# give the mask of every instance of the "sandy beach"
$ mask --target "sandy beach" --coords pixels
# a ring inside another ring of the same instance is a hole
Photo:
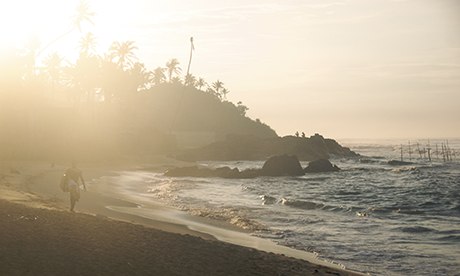
[[[68,212],[68,194],[61,192],[58,187],[59,179],[65,167],[57,165],[29,163],[1,164],[0,172],[0,275],[214,275],[360,275],[357,273],[346,271],[335,265],[316,260],[309,254],[277,246],[267,241],[251,237],[228,226],[181,214],[177,215],[178,211],[153,203],[149,206],[138,206],[125,200],[104,195],[95,184],[90,185],[87,192],[82,192],[82,197],[77,206],[77,213]],[[120,168],[91,165],[82,166],[87,180],[96,179],[101,176],[108,175]]]

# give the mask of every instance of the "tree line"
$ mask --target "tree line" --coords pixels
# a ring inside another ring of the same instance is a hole
[[[227,101],[227,96],[230,91],[225,87],[223,82],[219,80],[209,83],[201,77],[197,77],[189,72],[193,48],[193,41],[187,73],[183,75],[180,62],[174,57],[161,66],[150,71],[137,57],[135,53],[138,48],[133,41],[114,41],[106,52],[101,54],[96,52],[96,38],[92,32],[83,32],[83,26],[93,24],[94,15],[86,1],[81,1],[77,7],[71,28],[41,48],[37,41],[31,40],[21,50],[15,49],[13,53],[9,53],[9,62],[3,62],[8,69],[15,68],[15,72],[9,77],[23,83],[34,83],[41,82],[55,96],[59,93],[64,94],[76,103],[86,102],[91,103],[111,103],[115,101],[122,101],[134,93],[148,92],[153,87],[168,85],[191,87],[208,94],[212,95],[222,101]],[[81,34],[78,47],[78,57],[74,63],[69,62],[57,52],[52,53],[42,58],[43,54],[59,40],[76,31]],[[236,106],[243,117],[248,109],[241,101]]]

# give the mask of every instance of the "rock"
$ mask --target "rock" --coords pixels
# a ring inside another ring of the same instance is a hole
[[[335,172],[341,170],[337,166],[332,164],[329,160],[325,159],[319,159],[309,163],[309,165],[303,170],[307,173],[327,172]]]
[[[214,175],[215,177],[230,178],[240,178],[240,173],[237,167],[232,169],[231,168],[226,166],[227,167],[221,167],[214,170]]]
[[[304,172],[296,156],[288,155],[280,155],[278,156],[273,156],[266,161],[262,169],[248,169],[240,172],[237,168],[221,167],[216,169],[194,166],[188,167],[174,168],[166,171],[165,176],[176,177],[210,177],[233,178],[237,178],[241,179],[248,178],[255,178],[261,176],[295,176],[304,175]]]
[[[165,172],[165,176],[176,177],[212,177],[233,178],[240,178],[240,173],[237,168],[221,167],[216,169],[201,167],[193,166],[188,167],[172,168]]]
[[[397,166],[406,165],[410,165],[414,164],[413,162],[409,162],[396,160],[392,160],[388,161],[389,166],[390,165]]]
[[[304,172],[297,157],[293,155],[278,155],[269,158],[264,164],[262,168],[261,175],[266,176],[297,176],[304,175]]]

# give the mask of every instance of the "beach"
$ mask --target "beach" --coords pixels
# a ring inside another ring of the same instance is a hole
[[[82,192],[82,197],[76,208],[77,213],[68,212],[67,194],[60,191],[58,185],[64,166],[40,163],[3,163],[0,172],[0,270],[0,275],[60,275],[64,274],[79,275],[360,275],[353,272],[343,270],[339,266],[323,262],[300,252],[283,248],[236,231],[225,225],[188,217],[166,207],[153,203],[148,208],[149,216],[121,210],[146,210],[125,200],[104,195],[91,180],[87,192]],[[96,179],[121,168],[110,167],[93,164],[82,166],[86,180]]]

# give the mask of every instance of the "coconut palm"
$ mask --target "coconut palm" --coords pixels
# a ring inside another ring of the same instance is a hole
[[[184,81],[184,85],[186,86],[190,86],[195,87],[197,82],[196,77],[190,74],[187,74],[185,77]]]
[[[179,62],[177,59],[174,58],[172,59],[166,63],[166,69],[168,73],[169,81],[170,82],[172,82],[172,78],[173,74],[180,74],[181,70],[181,69],[179,66],[180,63]]]
[[[224,83],[219,80],[215,81],[213,84],[212,82],[212,87],[216,93],[216,94],[220,95],[220,91],[223,87]]]
[[[140,91],[148,89],[150,85],[150,81],[152,73],[145,68],[144,64],[137,62],[133,65],[133,66],[129,72],[130,74],[130,79],[136,91]]]
[[[159,67],[157,67],[153,72],[152,77],[152,81],[154,85],[158,85],[164,82],[165,82],[166,78],[165,73],[165,68]]]
[[[80,53],[87,55],[88,55],[92,52],[95,51],[96,41],[94,35],[90,32],[88,33],[80,39],[79,45],[80,47]]]
[[[225,100],[227,99],[227,96],[226,96],[230,91],[226,88],[222,87],[224,88],[222,88],[220,93],[222,98]]]
[[[83,0],[81,0],[78,5],[76,9],[76,13],[74,16],[73,20],[73,24],[74,28],[77,28],[80,32],[82,23],[87,22],[93,24],[92,18],[94,17],[95,13],[91,11],[89,6],[87,2]]]
[[[177,85],[181,85],[183,84],[181,78],[178,76],[176,76],[172,78],[171,83]]]
[[[193,37],[190,37],[191,48],[190,51],[189,64],[188,62],[187,72],[186,76],[189,75],[190,71],[190,69],[192,58],[193,53],[194,49]]]
[[[196,83],[196,87],[200,90],[203,89],[201,88],[207,85],[207,84],[203,78],[199,78]]]
[[[109,56],[112,60],[115,59],[117,63],[120,68],[126,68],[130,66],[136,58],[134,54],[134,50],[138,48],[134,45],[134,41],[128,41],[120,42],[116,41],[114,42],[113,42],[109,50]]]
[[[37,52],[36,57],[38,57],[48,48],[53,44],[71,33],[76,30],[79,30],[81,33],[81,27],[83,23],[87,22],[91,24],[93,24],[92,18],[94,17],[95,13],[91,11],[89,6],[87,2],[83,0],[81,0],[76,8],[76,14],[73,16],[72,23],[69,29],[64,33],[60,35],[53,40],[51,41],[42,48]]]
[[[44,70],[54,86],[55,83],[59,82],[61,75],[62,71],[61,64],[63,60],[64,59],[57,54],[58,53],[53,53],[48,56],[43,62],[44,66]]]

